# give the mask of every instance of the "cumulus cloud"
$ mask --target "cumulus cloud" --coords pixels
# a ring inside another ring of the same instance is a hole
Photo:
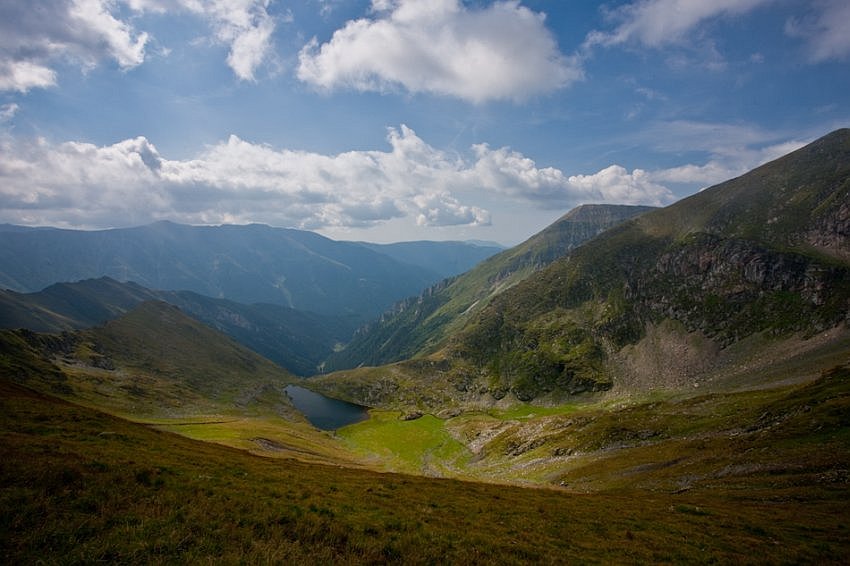
[[[776,0],[641,0],[623,6],[611,11],[607,16],[618,25],[611,31],[594,31],[589,34],[586,41],[586,47],[597,45],[609,46],[627,43],[637,43],[651,47],[658,47],[664,44],[681,41],[690,32],[702,23],[715,18],[744,14]]]
[[[646,204],[659,206],[668,204],[675,200],[669,189],[653,180],[652,175],[641,169],[635,169],[631,172],[618,165],[612,165],[592,175],[578,175],[569,177],[569,184],[575,190],[587,195],[589,201],[598,202],[610,202],[628,204]]]
[[[25,93],[34,88],[46,88],[56,84],[56,73],[46,66],[29,61],[18,61],[7,59],[0,59],[0,91],[14,91]]]
[[[56,73],[50,66],[58,59],[70,60],[85,68],[91,68],[103,60],[112,59],[123,69],[135,67],[144,60],[148,34],[134,30],[130,24],[113,16],[110,10],[112,3],[105,0],[34,0],[30,2],[0,2],[0,90],[26,92],[34,88],[44,88],[56,84]]]
[[[349,21],[344,27],[336,31],[328,42],[320,45],[315,37],[299,53],[298,78],[321,89],[348,88],[364,91],[381,91],[402,88],[414,93],[424,92],[455,97],[474,102],[496,99],[520,99],[558,89],[582,77],[579,61],[561,55],[553,36],[545,26],[545,16],[521,6],[517,0],[500,1],[484,8],[468,8],[457,0],[372,0],[373,17]]]
[[[661,205],[668,204],[674,200],[673,194],[665,187],[652,180],[650,175],[639,168],[629,172],[620,165],[612,165],[594,174],[566,176],[560,169],[549,167],[539,168],[533,160],[508,148],[492,149],[485,144],[473,146],[477,159],[469,174],[470,178],[502,194],[535,202],[545,207],[563,207],[565,203],[610,202],[608,203]]]
[[[138,12],[149,12],[161,14],[185,11],[205,19],[213,30],[214,41],[229,46],[229,51],[226,62],[240,80],[254,81],[257,69],[273,56],[272,36],[279,20],[269,13],[270,0],[124,0],[129,7]],[[291,20],[292,16],[288,12],[280,17],[286,21]]]
[[[106,60],[111,60],[124,70],[143,64],[150,39],[149,33],[134,29],[132,18],[121,19],[117,15],[124,6],[135,16],[146,13],[163,14],[186,12],[205,19],[211,27],[214,41],[230,46],[226,62],[240,80],[253,81],[258,68],[273,56],[272,38],[278,19],[268,13],[270,0],[34,0],[30,2],[0,2],[0,91],[14,91],[25,93],[32,89],[51,87],[57,83],[56,65],[60,61],[72,62],[84,69],[91,69]],[[288,12],[280,18],[292,19]]]
[[[845,59],[850,57],[850,8],[850,3],[845,0],[827,0],[813,3],[813,13],[803,17],[790,19],[786,23],[785,30],[788,35],[806,40],[810,58],[815,62],[819,62],[831,59]]]
[[[270,0],[179,0],[183,7],[206,18],[214,30],[216,40],[230,46],[227,62],[238,78],[247,81],[255,81],[255,73],[258,67],[272,55],[273,47],[271,39],[276,26],[276,20],[268,12]]]
[[[567,208],[582,202],[665,204],[673,200],[672,194],[641,171],[612,166],[594,175],[565,176],[559,169],[537,167],[534,161],[508,148],[492,149],[485,145],[473,146],[469,159],[444,152],[429,145],[405,126],[388,130],[389,150],[353,151],[333,155],[274,148],[232,136],[187,160],[168,160],[143,136],[104,147],[75,141],[55,145],[43,140],[25,144],[7,137],[0,146],[0,221],[30,224],[105,226],[136,224],[164,218],[191,223],[234,223],[257,222],[313,229],[332,227],[366,227],[394,219],[407,218],[421,226],[488,225],[491,221],[490,212],[469,200],[502,197],[549,207]]]

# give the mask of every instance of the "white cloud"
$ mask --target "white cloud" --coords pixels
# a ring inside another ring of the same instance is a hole
[[[628,204],[645,204],[658,206],[669,204],[675,199],[669,189],[655,182],[650,174],[641,169],[634,169],[631,173],[621,166],[617,165],[612,165],[594,174],[590,175],[577,175],[569,177],[568,181],[571,189],[581,194],[587,195],[586,202],[610,202]]]
[[[625,44],[638,44],[648,47],[659,48],[669,44],[686,43],[705,24],[719,18],[739,16],[766,5],[775,4],[777,0],[637,0],[607,12],[607,19],[614,24],[611,30],[594,30],[587,35],[582,49],[588,50],[596,46],[613,46]],[[787,19],[785,26],[785,34],[805,40],[809,57],[813,63],[833,59],[844,60],[850,57],[850,3],[846,0],[813,0],[794,7],[803,14]],[[706,57],[708,67],[723,69],[726,64],[711,42],[704,39],[700,42],[700,48],[709,47]],[[760,63],[765,57],[759,53],[751,55],[751,62]]]
[[[247,81],[254,81],[257,68],[273,54],[272,35],[276,27],[276,20],[268,12],[270,0],[179,0],[183,7],[206,18],[214,30],[217,40],[231,47],[226,61],[238,78]],[[289,14],[286,19],[292,18]]]
[[[8,103],[0,106],[0,123],[6,122],[12,119],[17,112],[20,108],[18,104],[14,103]]]
[[[34,88],[46,88],[56,84],[56,75],[54,71],[40,64],[29,61],[16,61],[5,58],[0,53],[0,91],[14,91],[25,93]]]
[[[43,140],[27,144],[7,138],[0,147],[0,221],[33,224],[104,226],[136,224],[164,218],[191,223],[257,222],[314,229],[330,227],[367,227],[394,219],[407,218],[421,226],[487,225],[491,222],[489,210],[466,201],[484,199],[492,203],[499,196],[548,208],[567,208],[581,202],[609,202],[663,204],[672,201],[671,193],[638,170],[630,173],[615,165],[596,174],[567,177],[557,168],[538,168],[532,160],[508,148],[492,149],[485,145],[474,146],[471,160],[445,153],[427,144],[405,125],[388,132],[389,151],[353,151],[332,155],[278,149],[232,137],[208,148],[191,160],[168,160],[144,136],[101,147],[77,141],[53,145]]]
[[[107,0],[72,0],[69,10],[69,25],[80,27],[72,30],[72,35],[78,41],[70,43],[72,48],[80,47],[80,58],[92,57],[88,65],[95,65],[103,56],[101,50],[105,51],[107,56],[112,58],[123,68],[135,67],[143,62],[145,57],[145,46],[149,36],[144,32],[136,33],[128,23],[117,19],[110,12],[111,3]]]
[[[788,20],[785,30],[789,36],[805,38],[811,61],[819,62],[831,59],[845,59],[850,57],[850,15],[850,3],[846,0],[828,0],[813,3],[811,8],[815,11],[807,17]]]
[[[510,196],[539,203],[543,206],[563,207],[567,203],[573,204],[595,202],[658,205],[668,204],[674,200],[673,194],[665,187],[654,182],[644,170],[636,169],[630,173],[620,165],[612,165],[594,174],[566,176],[561,170],[551,167],[539,168],[533,160],[507,148],[492,150],[484,143],[473,147],[478,159],[469,173],[470,182],[476,181],[491,189]]]
[[[641,0],[619,7],[608,14],[611,20],[619,23],[612,32],[594,31],[588,35],[585,47],[597,45],[609,46],[627,43],[639,43],[646,46],[658,47],[664,44],[678,42],[682,40],[699,25],[714,18],[744,14],[775,0]]]
[[[214,41],[229,46],[229,51],[226,62],[240,80],[254,81],[257,69],[274,55],[273,51],[272,36],[279,20],[292,21],[292,16],[290,11],[276,18],[269,13],[270,0],[123,0],[132,9],[139,12],[151,12],[161,14],[172,12],[187,11],[206,20],[214,33]]]
[[[0,91],[16,91],[25,93],[32,89],[54,86],[57,82],[55,67],[59,61],[71,61],[85,70],[93,68],[105,60],[112,60],[124,70],[144,63],[150,38],[146,32],[134,30],[131,18],[121,19],[116,16],[124,5],[136,16],[146,12],[165,16],[170,13],[189,12],[207,20],[216,41],[229,46],[227,63],[240,80],[253,81],[258,68],[273,57],[272,37],[278,20],[267,12],[271,0],[34,0],[30,2],[0,2]],[[285,13],[280,19],[291,20],[291,13]]]
[[[777,136],[759,129],[740,125],[717,124],[681,121],[658,125],[647,130],[646,134],[664,142],[654,144],[656,148],[665,151],[674,151],[685,146],[694,151],[705,151],[709,158],[703,165],[689,164],[650,172],[649,176],[654,182],[708,186],[713,185],[741,175],[763,164],[800,148],[812,140],[789,140],[771,143]]]
[[[56,73],[51,67],[58,59],[71,60],[85,69],[93,67],[103,60],[112,59],[122,68],[129,69],[143,63],[148,36],[145,32],[136,32],[128,22],[115,18],[110,10],[114,4],[107,0],[34,0],[30,2],[0,2],[0,91],[16,91],[24,93],[34,88],[46,88],[56,84]]]
[[[330,41],[321,45],[314,37],[299,53],[298,79],[322,89],[345,87],[363,91],[383,91],[401,87],[413,93],[424,92],[455,97],[474,102],[496,99],[523,99],[533,95],[552,91],[581,78],[582,74],[578,61],[561,55],[553,36],[545,26],[545,17],[522,6],[515,0],[497,2],[485,8],[467,8],[457,0],[372,0],[373,17],[350,21],[334,33]]]

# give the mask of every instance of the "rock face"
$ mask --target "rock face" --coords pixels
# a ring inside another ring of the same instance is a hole
[[[827,264],[813,257],[795,253],[785,253],[768,249],[755,242],[736,239],[724,239],[711,235],[697,235],[687,243],[665,252],[659,257],[653,269],[646,271],[642,277],[627,281],[626,298],[637,303],[648,318],[668,317],[681,322],[691,331],[700,331],[726,345],[758,331],[767,330],[778,333],[799,331],[813,333],[835,326],[845,319],[848,311],[847,297],[849,292],[850,270],[845,266]]]
[[[813,227],[806,235],[806,242],[823,251],[843,260],[850,260],[850,202],[844,202],[836,209],[825,215],[818,225]]]

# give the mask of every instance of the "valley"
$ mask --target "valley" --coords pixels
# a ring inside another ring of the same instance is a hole
[[[850,130],[838,130],[786,156],[663,208],[596,205],[579,207],[515,248],[482,252],[464,244],[391,246],[339,243],[302,233],[258,226],[197,229],[167,223],[121,233],[64,234],[64,257],[22,270],[13,257],[59,244],[54,230],[0,229],[19,251],[4,247],[0,273],[18,289],[3,291],[0,339],[0,504],[5,508],[0,543],[11,562],[258,562],[339,563],[714,562],[843,563],[850,554],[850,255]],[[320,425],[298,404],[325,401],[316,394],[362,406],[369,418]],[[454,250],[453,266],[485,256],[473,268],[433,281],[441,250]],[[100,252],[74,266],[97,279],[49,280],[50,271],[91,253],[93,240]],[[113,279],[115,266],[136,272],[140,282]],[[301,277],[281,278],[286,265]],[[88,243],[71,253],[75,238]]]
[[[347,466],[308,463],[299,458],[273,459],[157,431],[3,381],[0,385],[0,500],[4,507],[0,540],[6,557],[17,562],[153,562],[190,561],[333,563],[435,562],[503,564],[537,562],[751,562],[795,562],[842,563],[850,547],[847,492],[849,369],[832,370],[811,384],[756,394],[657,401],[612,410],[601,407],[538,416],[548,432],[569,430],[579,466],[557,476],[559,488],[541,489],[383,473]],[[504,419],[521,423],[536,410],[526,407],[497,415],[472,415],[462,428],[473,432],[480,420]],[[522,453],[520,429],[512,425],[498,457]],[[431,450],[430,457],[452,457],[451,451]]]

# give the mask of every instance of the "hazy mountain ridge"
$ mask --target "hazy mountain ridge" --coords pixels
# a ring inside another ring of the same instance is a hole
[[[643,344],[643,353],[652,357],[655,346],[642,342],[651,328],[662,328],[669,333],[655,340],[701,341],[706,354],[727,348],[734,363],[748,363],[764,345],[749,349],[728,347],[756,335],[791,340],[795,332],[808,336],[838,326],[846,329],[850,314],[850,265],[847,261],[850,190],[850,129],[837,131],[799,150],[740,177],[701,192],[664,209],[648,213],[613,228],[495,297],[452,337],[446,348],[433,356],[435,366],[423,370],[421,363],[403,362],[390,367],[355,370],[320,379],[315,386],[352,398],[399,406],[411,403],[434,408],[459,403],[491,403],[508,395],[515,399],[560,398],[579,392],[609,389],[626,376],[634,387],[663,386],[635,358],[631,346]],[[709,375],[699,365],[703,355],[677,356],[670,350],[668,360],[697,383]]]
[[[480,262],[502,251],[506,248],[492,244],[458,241],[410,241],[384,244],[357,242],[368,248],[388,256],[400,262],[414,265],[428,269],[444,278],[452,277],[463,273],[471,269]]]
[[[490,299],[578,246],[624,220],[653,209],[649,207],[617,205],[584,205],[572,210],[557,221],[522,244],[486,259],[468,272],[433,285],[417,297],[411,297],[399,302],[379,318],[360,329],[346,348],[330,357],[326,366],[327,370],[342,369],[362,365],[379,365],[430,353],[452,332],[459,330],[471,315],[482,308]]]
[[[352,314],[366,320],[377,315],[398,300],[417,293],[443,276],[409,261],[403,263],[358,243],[334,241],[314,233],[259,225],[190,226],[159,222],[148,226],[88,232],[53,229],[22,229],[8,226],[0,232],[0,286],[21,292],[35,292],[55,283],[108,276],[119,281],[133,281],[151,289],[188,290],[212,297],[225,298],[244,303],[268,303],[325,314],[339,315]]]
[[[37,293],[22,294],[11,291],[0,291],[0,328],[24,328],[41,332],[56,332],[86,328],[102,324],[126,313],[145,301],[164,301],[178,307],[190,316],[227,335],[281,366],[299,375],[313,375],[317,370],[317,366],[331,353],[338,343],[344,343],[349,339],[359,320],[354,316],[342,317],[325,316],[269,304],[246,305],[223,299],[214,299],[188,291],[153,291],[131,282],[123,283],[104,277],[99,279],[54,284]]]

